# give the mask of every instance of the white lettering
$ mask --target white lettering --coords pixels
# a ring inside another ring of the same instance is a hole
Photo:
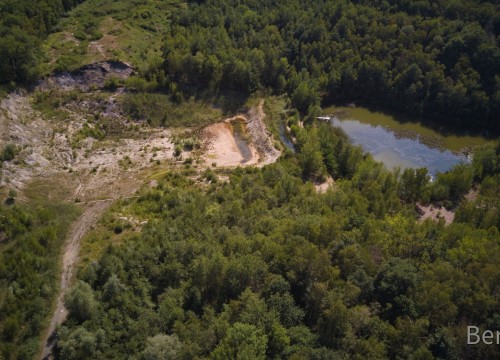
[[[474,345],[479,343],[481,339],[479,335],[478,336],[479,330],[479,328],[475,326],[468,326],[467,329],[467,344],[470,345]],[[474,342],[472,341],[471,336],[475,336],[476,337],[476,341]],[[474,330],[474,333],[471,332],[471,330]]]
[[[490,345],[494,342],[492,340],[493,338],[493,332],[490,330],[486,330],[482,335],[483,344],[484,342],[486,345]]]

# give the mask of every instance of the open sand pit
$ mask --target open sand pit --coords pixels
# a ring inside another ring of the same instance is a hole
[[[219,166],[228,167],[243,165],[255,165],[259,159],[259,155],[253,144],[246,144],[248,151],[242,150],[244,139],[238,139],[238,135],[235,134],[233,126],[230,122],[224,122],[211,125],[204,129],[203,135],[207,142],[207,147],[205,157],[205,161],[215,163]]]
[[[262,166],[274,162],[280,156],[280,152],[274,148],[272,138],[263,121],[265,115],[263,109],[263,101],[256,107],[251,109],[248,113],[238,115],[207,127],[203,130],[202,135],[205,141],[205,162],[208,164],[214,163],[218,166],[225,167],[246,166],[253,165]]]

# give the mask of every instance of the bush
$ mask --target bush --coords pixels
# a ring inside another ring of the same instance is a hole
[[[64,298],[64,303],[67,308],[69,312],[70,317],[76,320],[81,323],[92,318],[96,314],[97,310],[97,304],[92,290],[89,284],[83,281],[79,281],[73,288],[71,288]]]
[[[109,76],[105,81],[104,85],[104,89],[111,91],[115,91],[118,87],[120,84],[120,80],[117,78],[113,76]]]
[[[0,155],[0,160],[3,161],[12,161],[16,155],[19,151],[19,149],[13,144],[9,144],[5,145]]]

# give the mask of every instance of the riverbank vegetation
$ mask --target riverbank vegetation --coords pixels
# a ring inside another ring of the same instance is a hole
[[[473,164],[460,166],[433,184],[428,182],[424,171],[407,170],[400,178],[350,144],[339,130],[327,128],[301,130],[297,155],[288,154],[277,163],[258,169],[237,169],[229,173],[229,181],[214,181],[202,187],[180,171],[172,171],[160,177],[155,188],[144,188],[137,198],[119,202],[99,227],[99,237],[92,236],[92,252],[81,254],[86,260],[79,269],[78,280],[65,299],[70,317],[58,333],[57,354],[60,359],[116,358],[159,359],[167,355],[176,359],[210,358],[295,359],[351,358],[390,359],[494,359],[499,355],[495,346],[466,346],[466,324],[475,324],[486,329],[497,329],[500,310],[497,300],[500,250],[499,235],[500,146],[495,143],[479,152]],[[459,204],[457,220],[449,226],[431,221],[417,222],[414,201],[429,197],[445,186],[448,200]],[[465,171],[480,189],[476,200],[463,200],[462,179]],[[335,188],[318,195],[311,181],[327,173],[335,177]],[[122,226],[116,233],[117,220]]]

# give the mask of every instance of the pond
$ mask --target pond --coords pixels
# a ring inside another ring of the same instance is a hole
[[[329,120],[332,125],[342,128],[355,144],[361,145],[366,151],[372,154],[375,159],[382,162],[390,169],[397,166],[402,169],[426,167],[431,175],[448,170],[456,164],[469,161],[469,157],[465,155],[465,150],[470,149],[474,146],[486,143],[487,139],[480,136],[461,135],[449,133],[444,133],[424,125],[420,122],[399,121],[393,116],[380,112],[371,111],[365,108],[358,107],[354,108],[331,107],[323,110],[324,116],[334,115]]]

